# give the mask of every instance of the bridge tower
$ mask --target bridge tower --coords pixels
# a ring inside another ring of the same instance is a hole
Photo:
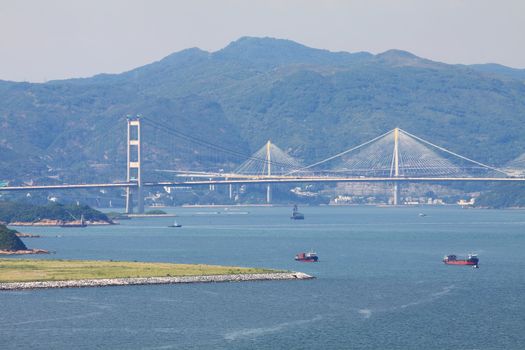
[[[271,175],[271,142],[269,139],[266,145],[266,156],[267,174],[269,178]],[[271,204],[271,185],[267,183],[266,200],[267,204]]]
[[[127,117],[127,182],[135,182],[137,185],[136,195],[137,199],[137,213],[144,213],[144,203],[142,181],[141,156],[142,147],[141,146],[141,122],[139,116]],[[132,189],[127,186],[126,193],[126,213],[132,213],[133,211]]]
[[[399,129],[397,126],[394,130],[394,144],[393,159],[393,163],[394,177],[399,177]],[[398,182],[394,182],[393,195],[393,205],[398,205],[399,197],[399,191]]]

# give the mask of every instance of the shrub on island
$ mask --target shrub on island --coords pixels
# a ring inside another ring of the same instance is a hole
[[[145,214],[148,215],[166,215],[167,213],[165,211],[157,209],[153,209],[153,210],[146,211]]]

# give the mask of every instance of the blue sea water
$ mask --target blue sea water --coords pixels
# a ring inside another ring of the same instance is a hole
[[[385,208],[371,207],[300,207],[306,218],[303,222],[290,220],[290,207],[256,207],[237,209],[173,208],[183,228],[167,228],[174,221],[169,218],[132,219],[117,226],[77,228],[27,228],[22,231],[42,234],[42,239],[24,239],[29,246],[57,251],[55,255],[30,257],[34,259],[51,258],[156,261],[249,266],[296,270],[317,276],[315,280],[117,287],[0,292],[0,349],[451,349],[525,349],[525,210],[467,210],[454,207]],[[480,268],[446,266],[440,261],[445,254],[464,254],[477,251],[480,258]],[[294,254],[313,248],[319,253],[320,263],[300,263],[293,260]]]

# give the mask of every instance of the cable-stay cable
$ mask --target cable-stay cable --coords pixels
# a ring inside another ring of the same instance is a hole
[[[289,175],[296,172],[311,168],[318,165],[322,164],[334,159],[342,156],[348,153],[363,147],[393,132],[393,130],[391,130],[373,139],[347,150],[325,159],[297,170],[297,171],[293,171],[287,174],[288,175]]]
[[[434,144],[421,138],[416,136],[401,129],[400,130],[400,131],[413,138],[438,149],[442,151],[465,160],[476,164],[484,168],[492,170],[503,174],[507,176],[510,175],[505,172],[499,169],[485,164],[474,160],[456,153]]]
[[[398,176],[450,176],[473,177],[473,172],[478,174],[482,171],[495,171],[507,175],[504,171],[460,155],[399,129],[398,147],[397,152]],[[290,172],[286,175],[295,174],[308,169],[312,172],[331,173],[345,173],[357,176],[382,176],[395,177],[395,161],[396,157],[395,142],[393,136],[394,129],[366,142],[311,165]],[[328,170],[312,170],[316,166],[335,159],[340,159],[340,163]],[[436,151],[444,152],[449,158],[453,155],[453,160],[436,153]],[[456,158],[468,164],[457,164]]]

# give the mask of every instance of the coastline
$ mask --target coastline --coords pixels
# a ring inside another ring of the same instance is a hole
[[[13,222],[6,224],[9,226],[55,226],[59,227],[62,226],[66,227],[69,225],[80,224],[80,221],[71,221],[65,222],[61,220],[51,220],[45,219],[47,220],[42,220],[34,222]],[[105,221],[86,221],[87,226],[111,225],[114,225],[114,223]]]
[[[19,255],[38,254],[50,254],[51,252],[47,250],[41,249],[27,249],[25,250],[0,250],[0,255]]]
[[[170,214],[166,213],[168,214],[127,214],[125,215],[129,218],[147,218],[151,217],[152,218],[173,217],[177,217],[177,215],[175,214]]]
[[[170,284],[207,283],[237,282],[250,281],[290,280],[303,280],[314,279],[315,277],[299,272],[280,272],[276,273],[235,274],[225,275],[208,275],[192,276],[168,277],[121,278],[101,279],[66,280],[60,281],[13,282],[0,283],[0,291],[17,290],[43,289],[56,288],[78,288],[93,287],[116,286],[143,285],[166,284]]]
[[[42,237],[40,235],[25,233],[17,232],[16,235],[17,237],[22,238],[38,238]]]
[[[280,206],[287,207],[290,205],[282,204],[276,204],[278,205],[270,204],[230,204],[232,205],[226,204],[183,204],[179,206],[182,208],[231,208],[231,209],[247,207],[265,207]]]

